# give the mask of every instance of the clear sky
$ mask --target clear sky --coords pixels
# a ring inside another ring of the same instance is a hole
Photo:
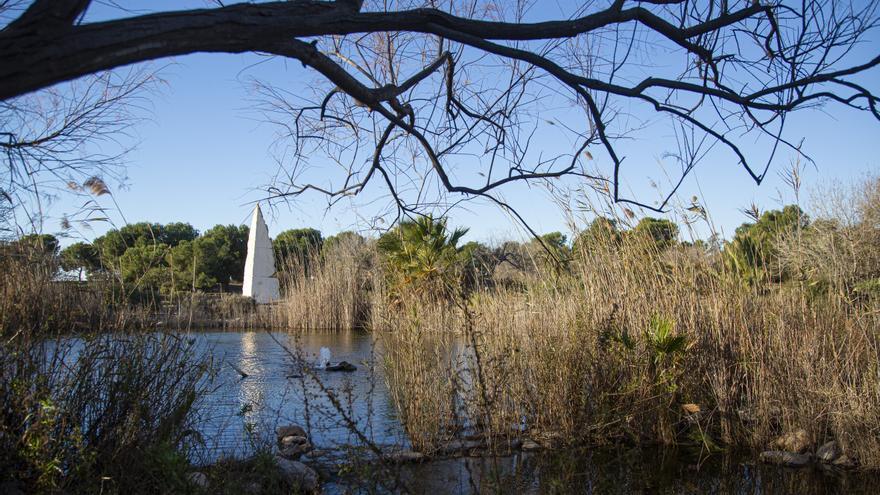
[[[315,77],[296,63],[253,55],[198,54],[153,63],[164,82],[141,115],[146,119],[131,132],[137,147],[128,157],[128,185],[110,184],[120,211],[112,215],[114,223],[144,221],[165,222],[186,221],[202,231],[218,223],[246,223],[253,202],[266,194],[261,190],[276,170],[275,155],[271,152],[278,130],[260,119],[249,84],[252,78],[265,78],[297,90]],[[880,124],[870,115],[834,107],[823,110],[798,112],[791,120],[790,136],[805,137],[805,149],[814,159],[817,167],[808,167],[802,172],[806,190],[835,179],[849,181],[861,174],[880,171],[877,143],[880,138]],[[680,190],[682,199],[697,195],[707,208],[716,225],[729,235],[746,218],[739,210],[753,202],[764,208],[773,208],[793,198],[778,174],[796,156],[787,150],[778,157],[765,182],[758,188],[730,156],[720,155],[701,164]],[[328,235],[342,230],[367,228],[362,218],[373,212],[364,200],[346,201],[327,211],[325,198],[315,194],[294,199],[267,212],[271,235],[289,228],[316,227]],[[668,139],[672,130],[655,121],[639,134],[640,140],[618,143],[618,150],[627,157],[626,185],[640,194],[652,194],[643,185],[651,179],[667,183],[657,163],[664,160],[664,149],[650,144]],[[487,241],[522,235],[516,223],[496,207],[475,201],[450,212],[452,224],[470,227],[469,239]],[[540,189],[520,186],[507,189],[504,194],[539,232],[568,231],[566,220],[549,194]],[[75,209],[80,199],[60,198],[49,210],[54,220]],[[861,80],[876,92],[880,92],[880,74],[876,69]],[[139,2],[156,10],[180,7],[180,2]],[[875,42],[858,48],[859,55],[874,57],[880,48]],[[94,224],[94,231],[81,232],[87,239],[106,230],[106,225]],[[546,136],[539,146],[556,147],[565,144]],[[108,14],[100,9],[89,14],[94,19]],[[114,206],[106,196],[101,203]],[[320,173],[320,163],[311,164]],[[48,230],[58,223],[50,220]]]

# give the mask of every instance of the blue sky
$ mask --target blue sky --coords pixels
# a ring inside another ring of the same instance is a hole
[[[261,189],[277,169],[272,149],[278,130],[263,121],[255,110],[253,93],[248,89],[251,78],[266,78],[295,90],[309,84],[315,77],[296,63],[253,55],[197,54],[153,63],[164,82],[141,115],[145,120],[133,130],[132,140],[138,147],[128,156],[128,185],[111,184],[119,211],[112,215],[114,223],[145,221],[166,222],[186,220],[202,231],[218,223],[246,223],[253,201],[265,196]],[[790,120],[790,137],[804,137],[804,149],[817,163],[802,171],[806,190],[834,180],[850,181],[862,174],[880,171],[876,145],[880,134],[880,124],[869,115],[836,107],[795,113]],[[778,156],[765,182],[758,187],[728,154],[714,153],[682,185],[681,198],[699,197],[718,228],[728,235],[747,218],[739,210],[753,202],[764,208],[774,208],[793,199],[779,175],[796,156],[787,150]],[[370,190],[363,198],[341,203],[327,211],[325,198],[315,194],[294,199],[267,212],[271,235],[289,228],[316,227],[326,235],[347,229],[364,230],[368,225],[364,219],[374,213],[368,201],[382,191]],[[650,125],[634,141],[620,141],[617,150],[627,157],[625,185],[643,198],[655,193],[645,186],[651,179],[665,184],[664,173],[656,165],[664,160],[663,142],[668,142],[672,129],[644,114]],[[452,224],[470,227],[469,239],[488,241],[522,236],[521,230],[509,216],[490,204],[473,202],[450,212]],[[538,232],[568,231],[566,220],[549,194],[539,188],[515,186],[503,193]],[[75,209],[82,200],[62,197],[48,210],[54,220]],[[539,136],[538,147],[555,148],[568,145],[549,133]],[[880,75],[876,69],[860,81],[880,92]],[[875,56],[879,48],[876,43],[860,47],[856,55]],[[106,224],[94,224],[94,230],[81,232],[88,239],[106,230]],[[143,3],[158,10],[180,2]],[[758,142],[744,152],[760,154],[764,148]],[[312,163],[313,173],[320,176],[322,163]],[[597,167],[611,168],[597,156]],[[89,14],[97,19],[106,13],[99,10]],[[114,206],[105,196],[101,204]]]

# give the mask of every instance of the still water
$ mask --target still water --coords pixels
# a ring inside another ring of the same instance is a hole
[[[364,438],[384,448],[406,448],[407,441],[381,373],[381,351],[369,334],[355,331],[294,334],[259,331],[211,331],[186,334],[214,358],[217,372],[210,382],[211,392],[199,408],[204,447],[198,455],[202,463],[226,456],[245,456],[255,448],[273,445],[275,425],[295,423],[309,428],[315,448],[325,452],[343,452],[346,446],[363,445]],[[717,455],[706,458],[696,452],[621,447],[536,454],[521,453],[501,458],[460,458],[407,466],[395,474],[401,486],[414,493],[638,493],[695,494],[700,493],[763,494],[880,493],[880,476],[869,473],[843,473],[814,468],[796,470],[757,465],[750,456]],[[330,350],[333,362],[347,361],[356,365],[358,370],[348,373],[301,369],[317,365],[322,347]],[[365,492],[364,478],[334,479],[324,485],[324,493]],[[328,397],[328,391],[336,398],[335,404]]]
[[[296,423],[310,431],[314,445],[325,450],[358,443],[359,439],[353,432],[352,425],[372,442],[385,446],[406,444],[405,436],[395,415],[376,357],[376,350],[369,334],[355,331],[294,334],[259,331],[218,331],[189,334],[214,357],[217,373],[212,380],[210,393],[200,408],[202,412],[202,429],[208,458],[226,455],[240,455],[251,449],[255,442],[258,446],[273,443],[275,426]],[[330,350],[333,362],[346,361],[357,366],[356,372],[330,372],[316,369],[322,347]],[[337,395],[340,407],[334,406],[321,386]]]

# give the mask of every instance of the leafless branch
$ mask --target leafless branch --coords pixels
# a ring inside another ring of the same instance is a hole
[[[257,85],[266,116],[280,128],[288,150],[269,194],[285,199],[313,191],[326,195],[330,204],[370,188],[375,181],[389,192],[399,216],[446,203],[445,197],[482,198],[513,210],[498,193],[512,184],[572,180],[608,181],[612,200],[660,212],[714,145],[760,184],[781,148],[807,159],[798,137],[787,134],[786,122],[791,112],[832,104],[870,113],[879,120],[878,99],[863,74],[880,66],[880,57],[863,47],[877,39],[878,3],[859,5],[831,0],[792,2],[721,1],[695,2],[676,0],[590,2],[549,21],[525,0],[504,3],[475,0],[370,2],[301,0],[288,2],[245,3],[204,9],[136,15],[103,22],[80,21],[89,1],[67,0],[55,2],[37,1],[0,32],[0,98],[7,99],[62,81],[132,63],[195,52],[258,52],[297,60],[320,76],[309,96],[264,83]],[[625,157],[621,143],[637,136],[646,124],[637,121],[635,111],[652,114],[676,132],[678,151],[663,150],[681,164],[681,173],[658,204],[623,195]],[[766,157],[745,151],[744,142],[765,139],[769,148]],[[341,169],[341,175],[322,173],[320,180],[311,180],[307,169],[312,166]],[[586,162],[606,164],[608,175],[587,172]]]

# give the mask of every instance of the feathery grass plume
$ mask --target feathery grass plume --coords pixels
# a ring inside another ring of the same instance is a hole
[[[83,187],[89,190],[94,196],[99,196],[110,193],[109,189],[105,182],[100,177],[96,176],[92,176],[83,182]]]

